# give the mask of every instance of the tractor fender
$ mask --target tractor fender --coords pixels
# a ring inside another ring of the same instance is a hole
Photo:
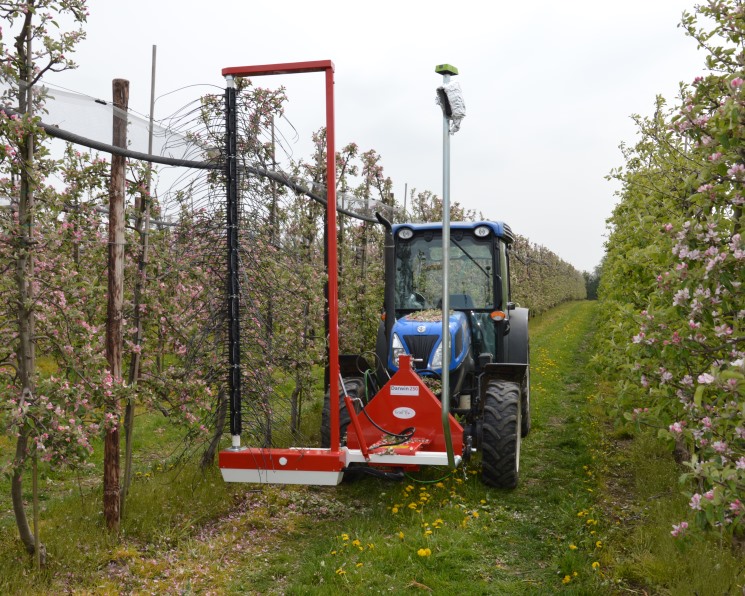
[[[512,363],[529,364],[529,344],[528,327],[529,309],[519,307],[510,311],[508,341],[506,362]]]
[[[484,389],[488,384],[488,380],[492,379],[496,379],[514,382],[520,384],[525,377],[528,367],[528,363],[490,363],[485,365],[481,380],[482,394]]]
[[[365,356],[358,354],[339,354],[339,363],[340,373],[343,378],[362,377],[367,370],[371,370],[371,367]]]

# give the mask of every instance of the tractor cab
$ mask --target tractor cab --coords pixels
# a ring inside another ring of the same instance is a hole
[[[443,261],[442,228],[440,224],[400,224],[392,227],[394,267],[386,272],[386,285],[395,291],[386,293],[386,301],[392,293],[394,322],[390,332],[380,329],[387,338],[385,344],[378,342],[378,358],[387,368],[379,382],[398,369],[398,357],[404,353],[411,355],[416,373],[425,378],[439,378],[446,364],[450,371],[450,396],[458,400],[452,407],[459,408],[460,396],[473,394],[477,389],[476,375],[482,372],[485,364],[505,359],[507,348],[505,339],[509,324],[509,247],[513,240],[511,230],[505,224],[496,222],[451,223],[449,261]],[[449,325],[451,342],[450,362],[442,363],[442,300],[443,274],[447,269],[449,277]],[[386,317],[391,314],[386,303]]]

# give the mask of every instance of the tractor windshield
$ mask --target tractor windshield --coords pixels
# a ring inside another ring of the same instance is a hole
[[[399,239],[396,248],[396,309],[428,309],[441,308],[443,259],[442,236],[430,232],[405,240]],[[481,239],[463,234],[460,238],[451,237],[449,263],[450,306],[454,309],[494,309],[493,248],[493,239]]]

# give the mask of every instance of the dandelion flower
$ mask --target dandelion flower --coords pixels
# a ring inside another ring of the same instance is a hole
[[[479,516],[479,515],[478,511],[474,511],[473,510],[472,515],[474,518],[478,518]]]
[[[393,514],[397,514],[399,510],[398,507],[396,507],[394,506],[391,511]]]
[[[564,584],[568,584],[571,580],[571,576],[567,575],[565,575],[562,580],[563,585]],[[337,572],[338,574],[338,571]]]
[[[592,564],[592,568],[594,569],[598,569],[600,567],[600,563],[598,561],[594,561]]]
[[[432,535],[433,533],[433,531],[429,529],[427,529],[424,533],[425,536]]]
[[[349,535],[345,533],[344,532],[341,536],[342,540],[344,541],[348,541],[349,539]]]
[[[339,568],[334,572],[338,575],[345,575],[346,573],[346,572],[343,568]]]
[[[404,540],[405,535],[401,530],[398,534],[398,536],[400,540]]]
[[[352,543],[353,546],[360,546],[361,544],[360,540],[359,539],[355,539]]]
[[[357,568],[359,568],[363,566],[363,563],[359,562],[356,565]]]
[[[417,552],[418,556],[422,557],[426,557],[431,556],[431,549],[429,548],[420,548]]]
[[[597,549],[602,548],[602,541],[597,541],[595,545]]]
[[[574,544],[570,544],[569,547],[570,550],[577,550],[578,547]]]

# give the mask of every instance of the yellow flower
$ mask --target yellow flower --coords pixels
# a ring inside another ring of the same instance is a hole
[[[479,513],[477,511],[473,511],[472,514],[472,515],[474,518],[478,518],[479,517]]]
[[[338,575],[342,575],[346,574],[346,572],[343,568],[339,568],[334,572]]]
[[[347,541],[349,540],[349,535],[345,533],[344,532],[341,536],[342,540]]]
[[[437,482],[435,486],[438,488],[444,488],[444,484],[441,482]]]
[[[426,557],[431,556],[431,549],[429,548],[420,548],[417,552],[417,554],[421,557]]]
[[[404,540],[405,535],[404,534],[401,530],[398,534],[398,537],[401,539],[399,540]]]
[[[408,492],[414,490],[414,487],[411,485],[409,485],[404,489]]]
[[[597,541],[595,545],[597,549],[598,548],[602,548],[602,541]]]
[[[598,569],[600,567],[600,563],[598,561],[594,561],[592,564],[592,568],[594,569]]]
[[[391,511],[392,511],[393,514],[397,514],[399,510],[398,507],[396,507],[394,506]]]
[[[571,576],[567,575],[566,574],[562,580],[563,585],[564,584],[568,584],[571,580]]]
[[[361,544],[361,542],[357,539],[355,539],[352,543],[353,546],[360,546]]]
[[[481,504],[486,504],[487,502],[486,500],[482,499],[480,501]]]
[[[363,563],[360,562],[356,564],[356,567],[359,568],[363,566]]]
[[[433,533],[433,531],[429,529],[427,529],[424,533],[425,536],[432,535]]]
[[[418,504],[416,502],[412,502],[408,504],[408,508],[413,509],[413,510],[417,509]]]
[[[570,544],[569,547],[570,550],[576,550],[578,547],[576,545],[572,544]]]
[[[372,543],[368,543],[367,546],[369,550],[371,550],[375,548],[375,545]]]
[[[334,549],[332,552],[331,550],[331,555],[336,555],[337,553],[336,549],[335,551]]]

